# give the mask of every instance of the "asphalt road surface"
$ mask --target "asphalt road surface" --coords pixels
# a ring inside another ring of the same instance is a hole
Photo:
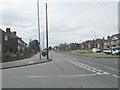
[[[118,69],[118,59],[106,59],[90,58],[82,57],[74,55],[66,54],[65,54],[61,52],[56,52],[52,51],[51,53],[50,51],[50,58],[54,59],[50,62],[39,64],[21,67],[18,68],[6,69],[2,71],[2,87],[5,88],[118,88],[118,79],[120,78],[118,75],[119,70]]]

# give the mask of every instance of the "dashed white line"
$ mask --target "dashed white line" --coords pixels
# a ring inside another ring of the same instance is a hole
[[[104,73],[97,72],[97,74],[102,74]]]
[[[86,65],[85,64],[74,61],[73,61],[68,58],[70,60],[68,61],[78,66],[88,70],[92,72],[94,72],[98,74],[109,74],[111,73],[105,72],[103,71],[90,66]]]
[[[88,68],[87,68],[87,70],[92,70]]]
[[[92,68],[92,69],[97,70],[96,68]]]
[[[102,72],[105,74],[110,74],[107,72]]]
[[[93,72],[97,72],[95,70],[91,70]]]
[[[116,75],[112,75],[113,77],[120,78],[120,77]]]
[[[106,68],[114,71],[120,72],[119,70],[108,67],[104,67]]]
[[[98,70],[96,71],[102,72],[102,70]]]

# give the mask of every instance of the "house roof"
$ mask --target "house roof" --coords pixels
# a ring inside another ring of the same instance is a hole
[[[11,32],[7,33],[6,31],[7,36],[9,36],[11,38],[15,38],[19,39],[20,38],[13,33]]]
[[[107,41],[120,40],[120,33],[116,34],[115,34],[111,36],[111,37],[107,39]]]

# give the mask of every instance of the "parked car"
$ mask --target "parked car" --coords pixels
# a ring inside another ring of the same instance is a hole
[[[113,48],[108,48],[103,50],[103,52],[107,54],[111,54],[115,55],[116,54],[120,54],[120,47],[111,47]]]
[[[93,47],[92,52],[97,53],[97,52],[101,52],[102,51],[98,48],[94,48]]]
[[[120,54],[120,47],[112,47],[111,50],[111,54],[115,55],[116,54]]]
[[[103,52],[107,54],[111,54],[111,49],[109,48],[105,48],[107,49],[103,49]]]

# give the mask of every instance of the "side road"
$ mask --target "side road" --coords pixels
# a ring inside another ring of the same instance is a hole
[[[30,58],[16,61],[8,62],[2,63],[2,67],[0,67],[0,69],[6,69],[18,67],[31,65],[36,64],[47,62],[52,60],[48,60],[44,57],[42,57],[41,61],[39,58],[39,53],[37,54]]]

